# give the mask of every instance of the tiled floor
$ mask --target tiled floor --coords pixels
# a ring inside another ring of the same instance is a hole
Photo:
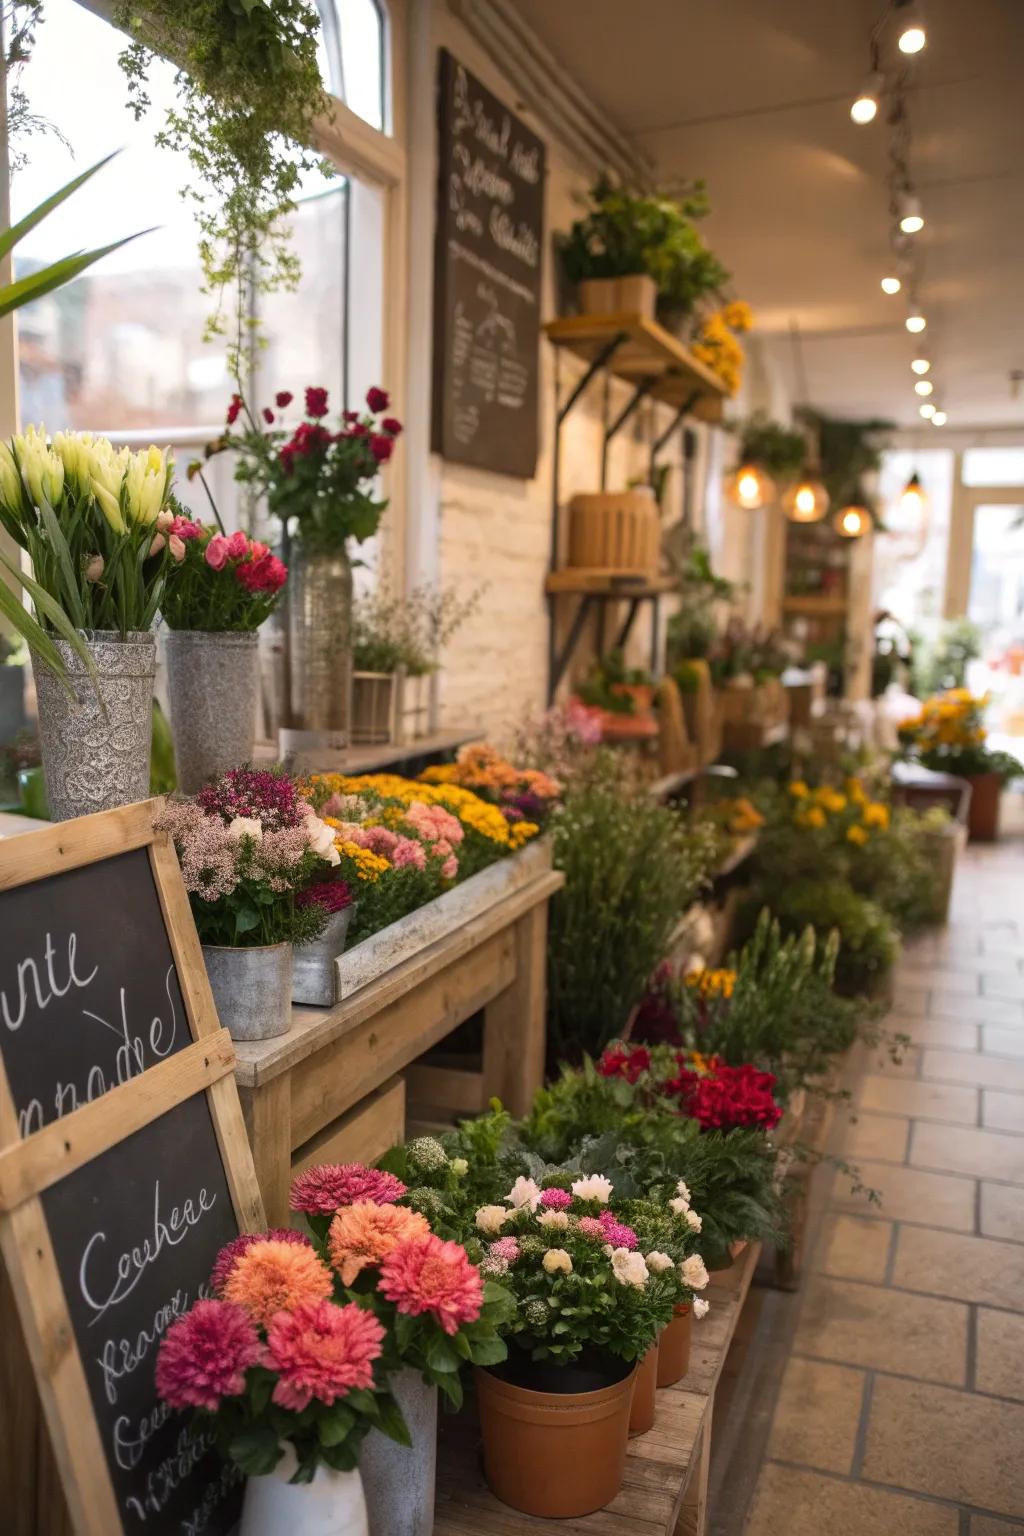
[[[835,1181],[804,1282],[792,1354],[787,1363],[744,1536],[1005,1536],[1024,1531],[1024,840],[1015,838],[992,848],[971,848],[960,862],[950,927],[908,945],[899,968],[891,1023],[914,1041],[901,1067],[871,1059],[853,1086],[858,1119],[848,1127],[843,1151],[881,1196],[880,1206],[849,1194],[841,1179]]]

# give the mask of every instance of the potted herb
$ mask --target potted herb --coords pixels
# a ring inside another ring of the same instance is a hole
[[[287,578],[287,569],[268,547],[239,531],[227,536],[219,525],[205,525],[179,514],[169,529],[183,544],[184,556],[170,570],[160,605],[168,629],[167,648],[168,690],[179,787],[187,793],[252,757],[259,695],[258,629],[273,611]]]
[[[627,667],[622,651],[615,650],[595,661],[586,679],[577,689],[578,700],[596,713],[603,739],[647,739],[657,735],[658,727],[654,712],[654,682],[646,670]]]
[[[967,689],[957,688],[925,700],[918,715],[903,721],[899,727],[899,739],[906,753],[927,768],[965,778],[972,787],[968,817],[968,833],[972,841],[996,841],[999,834],[999,815],[1002,790],[1006,782],[1024,773],[1024,764],[1011,754],[992,750],[986,744],[987,732],[982,721],[986,700],[973,696]]]
[[[294,397],[287,391],[276,394],[274,408],[264,407],[258,418],[240,393],[228,405],[226,431],[206,448],[207,457],[227,450],[237,454],[235,477],[265,496],[268,509],[281,522],[291,570],[288,599],[291,713],[304,729],[349,735],[350,727],[353,631],[351,539],[361,544],[375,533],[388,501],[374,497],[374,486],[382,466],[391,458],[402,424],[387,413],[390,402],[385,390],[370,388],[364,412],[344,411],[335,429],[328,425],[328,390],[310,386],[304,393],[305,419],[291,432],[278,425],[279,414],[290,406]]]
[[[320,899],[318,889],[327,868],[339,865],[333,833],[299,795],[295,782],[279,771],[238,768],[202,788],[195,797],[169,800],[159,825],[173,837],[220,1019],[235,1039],[264,1039],[286,1033],[291,1023],[292,979],[292,946],[310,942],[325,932],[330,904]]]

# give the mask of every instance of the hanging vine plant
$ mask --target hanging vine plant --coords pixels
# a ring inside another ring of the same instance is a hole
[[[128,84],[128,104],[138,120],[149,110],[148,73],[155,55],[167,56],[176,66],[176,100],[154,138],[157,144],[185,154],[195,174],[181,195],[193,205],[200,233],[199,249],[205,289],[216,304],[206,326],[206,338],[229,333],[228,363],[240,385],[248,371],[253,341],[250,295],[295,288],[301,271],[292,246],[289,217],[295,210],[301,175],[323,163],[310,147],[315,117],[329,110],[316,56],[320,21],[315,4],[297,0],[115,0],[111,20],[134,39],[119,59]],[[229,294],[235,307],[234,324],[226,311]]]

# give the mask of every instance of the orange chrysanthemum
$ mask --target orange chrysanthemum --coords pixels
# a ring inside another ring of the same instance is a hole
[[[223,1293],[226,1300],[240,1304],[259,1325],[268,1326],[274,1314],[280,1310],[291,1310],[304,1303],[314,1303],[328,1298],[333,1293],[333,1279],[327,1266],[309,1246],[271,1240],[252,1244],[238,1259],[225,1282]]]
[[[381,1206],[369,1201],[360,1201],[339,1210],[332,1221],[328,1236],[328,1243],[331,1260],[345,1285],[351,1285],[366,1265],[377,1265],[401,1243],[430,1234],[430,1226],[421,1213],[393,1205]]]

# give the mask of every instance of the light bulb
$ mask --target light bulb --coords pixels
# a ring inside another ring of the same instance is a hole
[[[905,324],[907,331],[916,334],[921,332],[926,328],[927,322],[925,317],[918,313],[910,314],[906,319]]]
[[[824,485],[817,478],[805,477],[798,481],[786,491],[781,500],[783,511],[790,520],[799,523],[809,523],[818,521],[827,514],[829,503],[829,495]]]
[[[774,481],[755,464],[743,464],[727,479],[727,493],[734,504],[743,510],[757,510],[774,499],[776,490]]]
[[[930,369],[931,365],[930,361],[924,358],[915,358],[911,364],[912,371],[916,374],[921,375],[927,374]]]
[[[886,276],[881,279],[881,287],[884,293],[888,295],[893,295],[899,292],[901,288],[901,280],[895,276]]]
[[[916,234],[924,227],[924,219],[921,208],[920,200],[913,194],[906,192],[900,196],[898,201],[899,223],[900,230],[906,234]]]
[[[925,30],[918,16],[910,6],[905,17],[900,24],[900,32],[898,38],[898,49],[905,54],[912,55],[918,53],[925,47],[927,39]]]
[[[930,402],[925,402],[919,408],[919,414],[926,419],[930,419],[934,417],[936,413],[936,407]]]
[[[921,396],[927,396],[933,394],[934,385],[930,380],[924,379],[919,379],[914,386],[916,393]]]
[[[947,412],[940,410],[934,410],[931,419],[934,426],[940,427],[946,424],[947,418]]]
[[[901,511],[910,516],[918,516],[925,507],[926,497],[918,472],[914,471],[910,476],[903,490],[900,503]]]
[[[879,72],[873,72],[868,76],[850,109],[850,116],[855,124],[866,125],[873,121],[877,115],[884,82]]]
[[[738,492],[743,499],[751,502],[758,497],[760,487],[756,476],[750,472],[741,476],[737,484]]]
[[[839,510],[833,520],[833,525],[837,532],[844,537],[851,538],[859,537],[865,533],[870,523],[870,517],[865,508],[853,504]]]

